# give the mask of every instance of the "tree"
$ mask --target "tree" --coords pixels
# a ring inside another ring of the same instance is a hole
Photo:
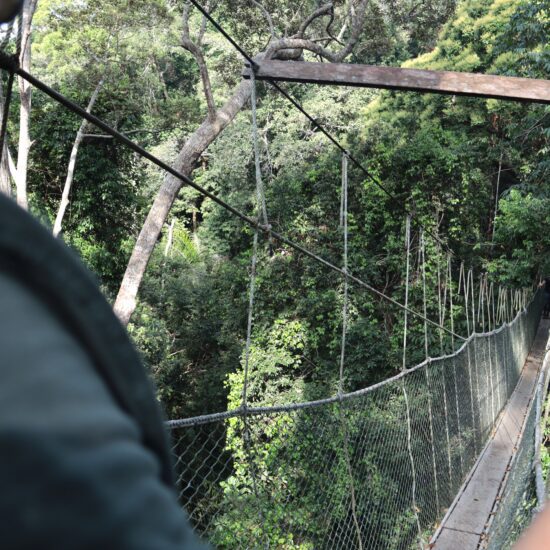
[[[16,177],[17,202],[23,209],[28,209],[27,184],[27,177],[30,149],[31,151],[32,143],[30,136],[30,122],[32,103],[32,86],[24,79],[19,77],[20,108],[18,149]],[[33,18],[36,11],[38,0],[25,0],[23,7],[21,22],[22,27],[21,31],[21,42],[20,65],[23,70],[30,72],[31,62],[32,34],[31,36]]]
[[[18,82],[20,101],[19,132],[17,159],[16,165],[6,141],[4,148],[3,159],[0,168],[0,186],[1,192],[11,195],[11,180],[15,181],[16,187],[17,201],[20,206],[26,209],[28,208],[27,191],[27,174],[29,154],[32,144],[30,137],[30,120],[32,101],[32,88],[25,80],[19,77]],[[32,21],[36,10],[38,0],[25,0],[22,4],[20,26],[17,30],[19,45],[19,64],[24,70],[29,71],[31,64]],[[2,84],[0,84],[0,101],[2,105],[0,112],[1,117],[8,116],[8,113],[3,113],[4,95]],[[13,33],[14,27],[9,25],[7,33]],[[5,36],[6,41],[11,37]]]
[[[241,82],[221,108],[216,108],[212,92],[210,78],[204,56],[203,41],[207,19],[202,18],[198,32],[192,38],[190,27],[191,10],[187,4],[183,11],[183,31],[181,45],[193,55],[199,67],[209,114],[199,128],[187,139],[174,164],[174,168],[184,175],[191,175],[200,156],[216,139],[243,108],[250,97],[252,84],[248,81]],[[320,18],[334,18],[337,11],[332,3],[324,5],[303,18],[299,25],[294,25],[293,34],[287,26],[285,35],[277,37],[271,15],[267,11],[261,10],[269,24],[271,39],[264,51],[258,54],[258,58],[297,59],[302,57],[305,50],[332,62],[342,62],[351,52],[360,39],[364,26],[368,0],[349,0],[348,11],[338,15],[342,29],[338,34],[347,34],[347,42],[336,50],[323,45],[323,36],[308,37],[307,33]],[[180,179],[168,175],[160,188],[139,235],[124,275],[114,307],[116,313],[123,324],[127,324],[136,306],[136,297],[147,266],[171,208],[183,184]],[[332,43],[334,38],[324,38],[325,43]],[[208,5],[212,10],[216,5]],[[300,15],[299,10],[293,15]]]
[[[80,89],[92,90],[85,110],[91,114],[101,93],[105,87],[108,93],[120,88],[119,83],[126,74],[133,72],[135,67],[144,57],[133,43],[136,35],[151,34],[151,29],[164,27],[167,18],[163,4],[159,1],[151,2],[113,3],[107,0],[99,0],[71,5],[59,0],[46,0],[41,4],[38,16],[41,27],[38,46],[39,63],[46,65],[49,73],[58,75],[59,83],[64,87],[75,81]],[[82,121],[75,136],[71,150],[59,208],[56,215],[53,230],[55,237],[61,232],[63,219],[68,205],[80,147],[86,136],[87,122]],[[138,86],[145,84],[143,76],[133,85]],[[129,111],[135,106],[129,101],[125,110]],[[122,113],[118,112],[116,117],[121,118]]]

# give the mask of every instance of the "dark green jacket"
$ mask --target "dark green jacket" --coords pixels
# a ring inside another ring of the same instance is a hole
[[[12,203],[0,196],[0,549],[193,549],[201,547],[188,525],[173,488],[171,461],[160,415],[145,373],[123,330],[87,273],[65,248]]]

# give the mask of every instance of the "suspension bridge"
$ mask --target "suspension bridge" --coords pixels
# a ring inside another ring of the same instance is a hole
[[[533,506],[537,449],[541,442],[537,428],[548,383],[549,354],[548,341],[549,321],[539,323],[542,297],[538,293],[529,304],[523,304],[513,319],[486,333],[473,333],[454,354],[428,360],[380,384],[355,392],[320,401],[267,408],[242,410],[169,422],[175,445],[180,496],[196,528],[217,547],[254,548],[425,548],[431,543],[434,548],[505,548],[515,541],[545,497]],[[248,447],[235,445],[235,441],[246,440]],[[227,530],[241,524],[239,533]]]
[[[446,246],[404,207],[406,272],[404,304],[351,273],[348,262],[348,165],[351,161],[392,199],[393,195],[277,82],[286,81],[361,86],[550,103],[550,82],[426,71],[409,71],[286,62],[259,62],[249,56],[195,0],[191,1],[237,49],[248,63],[243,75],[252,81],[252,132],[256,172],[257,216],[247,216],[19,67],[16,58],[0,52],[0,66],[11,74],[6,103],[10,100],[14,75],[18,75],[55,100],[239,218],[254,229],[242,402],[238,409],[193,418],[172,420],[167,424],[173,438],[180,500],[197,531],[217,548],[356,548],[360,549],[459,548],[504,548],[511,545],[545,502],[540,461],[542,404],[547,392],[550,361],[547,321],[540,322],[544,295],[535,288],[512,290],[496,287],[485,273],[477,276],[448,251],[439,250],[438,319],[433,321],[426,312],[426,241],[431,238],[436,248]],[[282,243],[341,276],[344,288],[338,394],[321,400],[264,407],[249,406],[247,391],[259,244],[260,236]],[[338,266],[271,228],[262,180],[256,116],[256,80],[267,80],[283,95],[342,152],[341,224],[343,237],[343,266]],[[404,312],[403,362],[398,374],[378,384],[348,394],[344,390],[348,310],[348,286],[357,285]],[[423,284],[423,312],[415,311],[409,304],[412,224],[416,224],[419,242],[419,267]],[[407,363],[409,319],[419,319],[424,328],[426,359],[415,367]],[[428,353],[428,329],[439,332],[441,355],[433,358]],[[468,335],[459,335],[455,329],[455,308],[458,303],[465,318]],[[8,108],[4,108],[2,142],[5,134]]]

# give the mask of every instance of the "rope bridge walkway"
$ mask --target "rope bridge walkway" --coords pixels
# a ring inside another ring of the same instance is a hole
[[[541,299],[539,295],[510,322],[491,332],[471,335],[456,353],[427,361],[386,381],[363,390],[320,401],[276,407],[242,410],[169,422],[175,442],[180,498],[198,531],[218,548],[340,548],[405,549],[426,547],[440,521],[464,483],[495,428],[499,416],[516,387],[537,328],[541,312]],[[509,519],[517,510],[517,489],[503,500],[505,510],[498,515],[492,529],[506,532],[498,540],[508,535]],[[535,407],[531,408],[524,444],[532,449],[515,459],[520,478],[531,471],[533,442],[527,437],[534,425]],[[514,482],[523,497],[526,484]]]

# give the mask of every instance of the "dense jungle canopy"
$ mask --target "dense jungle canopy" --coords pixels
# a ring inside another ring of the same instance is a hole
[[[71,246],[98,278],[108,299],[118,304],[132,336],[154,378],[168,417],[183,417],[225,410],[239,405],[247,315],[247,291],[253,230],[186,186],[175,190],[173,206],[164,191],[175,185],[157,169],[47,98],[22,84],[12,103],[8,131],[9,156],[1,167],[2,186]],[[286,89],[357,157],[399,200],[392,200],[351,164],[349,177],[350,271],[401,302],[404,294],[404,205],[460,258],[498,282],[520,288],[528,286],[550,271],[550,110],[547,106],[491,100],[333,87],[286,85]],[[242,58],[224,38],[183,0],[27,0],[25,18],[31,38],[25,42],[24,59],[30,71],[245,213],[254,215],[255,171],[251,136],[250,83],[241,84]],[[543,78],[550,77],[548,0],[338,0],[328,7],[314,0],[212,1],[206,3],[219,22],[253,56],[277,46],[275,56],[320,61],[319,52],[280,47],[284,37],[303,38],[337,53],[350,43],[341,60],[348,62]],[[281,244],[261,241],[251,355],[249,401],[258,406],[313,399],[334,394],[338,384],[343,280]],[[340,266],[342,262],[342,231],[339,226],[341,154],[323,135],[268,84],[258,83],[258,119],[267,208],[272,227]],[[403,313],[362,289],[351,287],[345,389],[351,391],[393,375],[401,368]],[[447,267],[447,255],[428,238],[429,315],[436,319],[438,274]],[[418,270],[418,231],[413,229],[414,254],[411,305],[422,310],[422,292]],[[411,364],[423,359],[423,326],[418,322],[411,327]],[[450,344],[435,331],[430,331],[432,356]],[[452,260],[456,280],[460,260]],[[455,305],[459,330],[461,305]]]

